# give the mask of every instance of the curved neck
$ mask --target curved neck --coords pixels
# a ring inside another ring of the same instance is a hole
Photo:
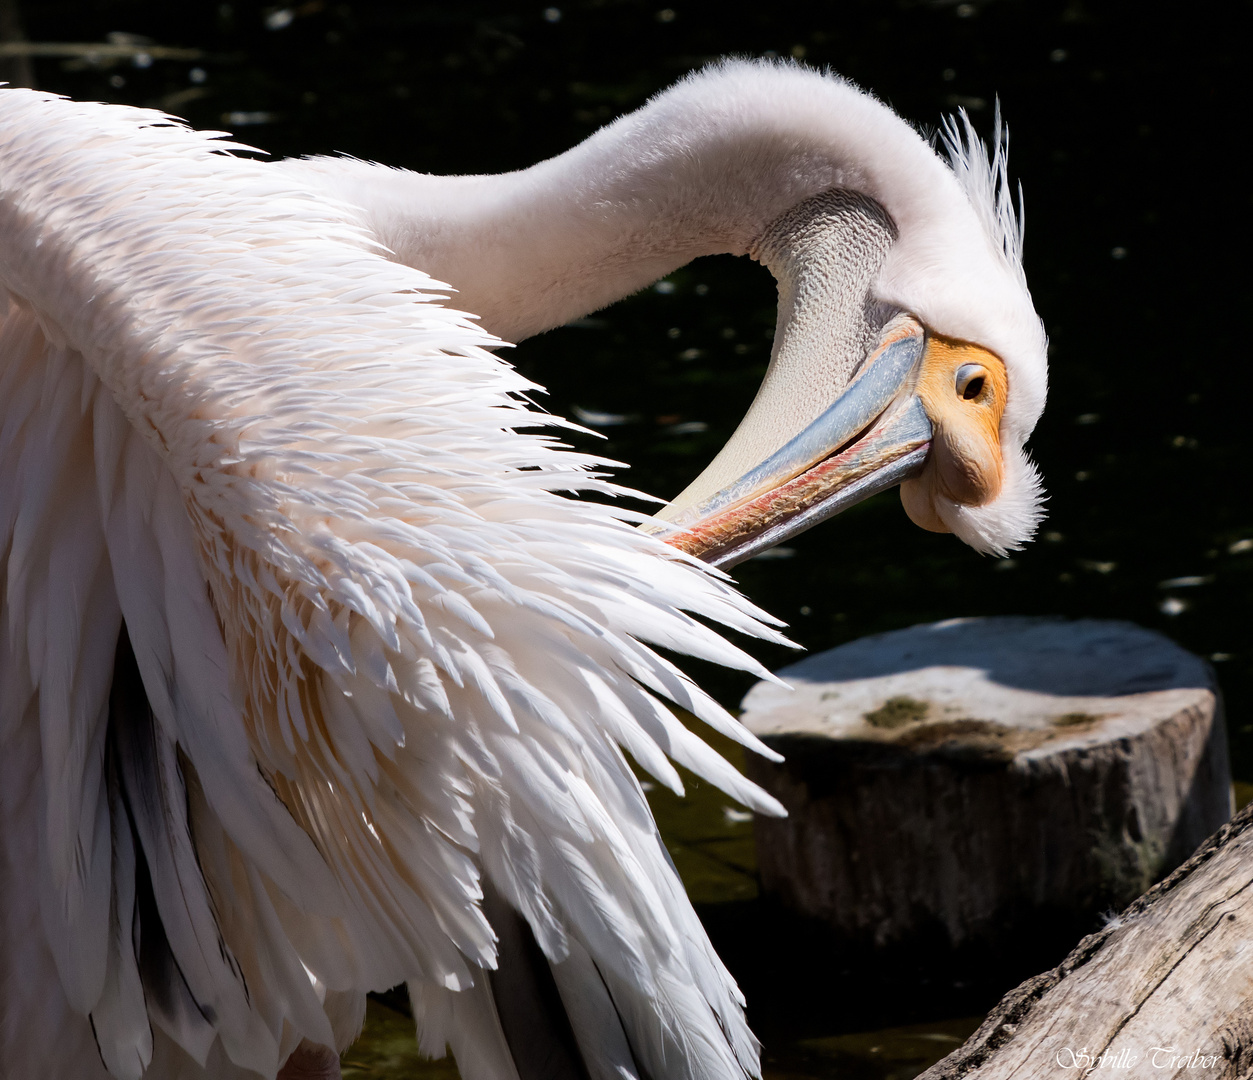
[[[753,238],[691,220],[681,213],[667,214],[651,200],[625,198],[616,176],[589,183],[576,151],[521,172],[495,176],[441,177],[393,172],[369,177],[369,199],[359,189],[348,195],[349,201],[364,203],[372,232],[404,263],[423,270],[457,290],[449,305],[477,315],[486,329],[508,341],[519,341],[604,307],[643,288],[700,255],[724,252],[744,253]]]
[[[399,262],[420,268],[457,291],[450,305],[477,315],[486,329],[508,341],[519,341],[611,304],[704,254],[748,253],[758,221],[731,220],[714,205],[685,203],[682,192],[663,191],[658,169],[596,168],[610,157],[588,142],[568,153],[519,172],[489,176],[443,177],[381,169],[361,162],[329,161],[335,172],[325,175],[340,196],[364,210],[367,227]],[[317,170],[323,161],[287,163]]]
[[[567,153],[517,172],[491,176],[443,177],[392,170],[353,160],[317,159],[277,164],[362,209],[367,227],[400,261],[424,270],[458,291],[451,305],[478,315],[487,330],[515,342],[586,314],[638,290],[698,256],[719,253],[747,254],[774,220],[810,196],[836,187],[857,186],[855,146],[818,137],[808,118],[813,79],[787,80],[776,100],[755,100],[738,81],[721,101],[709,93],[710,76],[675,89],[598,132]]]

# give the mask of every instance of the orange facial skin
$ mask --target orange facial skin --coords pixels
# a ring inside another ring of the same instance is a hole
[[[931,451],[921,474],[901,484],[901,500],[911,521],[930,532],[950,532],[937,511],[937,497],[966,506],[984,505],[999,494],[1003,481],[1003,464],[998,430],[1007,398],[1008,380],[1004,364],[996,355],[977,345],[931,334],[922,362],[917,391],[934,429]]]

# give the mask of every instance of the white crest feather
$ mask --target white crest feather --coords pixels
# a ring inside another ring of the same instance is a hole
[[[1025,289],[1026,280],[1022,262],[1025,218],[1021,185],[1017,187],[1017,208],[1008,177],[1008,126],[1002,122],[999,99],[995,102],[991,153],[977,133],[965,109],[959,109],[958,114],[946,116],[942,122],[941,137],[952,168],[989,240],[1002,255]]]

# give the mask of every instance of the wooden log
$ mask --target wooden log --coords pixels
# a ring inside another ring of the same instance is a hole
[[[919,1080],[1035,1080],[1070,1075],[1118,1075],[1131,1078],[1195,1076],[1215,1080],[1244,1080],[1253,1074],[1253,808],[1252,804],[1206,842],[1184,865],[1148,892],[1102,930],[1083,939],[1060,966],[1022,984],[1003,999],[967,1043],[924,1073]]]
[[[757,819],[758,859],[763,891],[794,910],[822,920],[852,946],[974,953],[1053,933],[1057,955],[1095,922],[1095,912],[1122,907],[1181,861],[1232,814],[1230,778],[1220,704],[1210,667],[1160,635],[1126,623],[1026,618],[952,620],[872,637],[820,654],[779,672],[795,689],[761,683],[744,699],[744,723],[788,759],[781,767],[753,758],[749,774],[789,808],[788,820]]]

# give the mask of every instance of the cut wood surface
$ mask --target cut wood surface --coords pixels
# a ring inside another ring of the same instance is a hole
[[[965,1045],[923,1074],[922,1080],[1031,1080],[1084,1075],[1140,1077],[1204,1077],[1213,1080],[1242,1080],[1253,1075],[1253,809],[1251,805],[1204,843],[1184,865],[1134,903],[1101,932],[1085,937],[1058,968],[1029,980],[1007,995]]]
[[[846,939],[868,945],[1003,946],[1052,926],[1061,950],[1108,908],[1121,908],[1181,861],[1231,815],[1231,794],[1225,735],[1213,675],[1207,664],[1160,635],[1126,623],[1028,618],[955,620],[862,639],[780,671],[793,690],[761,683],[745,698],[743,722],[788,759],[781,767],[754,759],[749,773],[789,808],[788,820],[757,819],[758,857],[763,889],[793,909],[821,919]]]

